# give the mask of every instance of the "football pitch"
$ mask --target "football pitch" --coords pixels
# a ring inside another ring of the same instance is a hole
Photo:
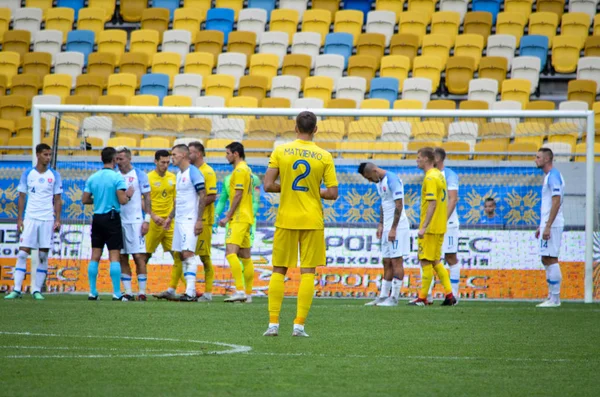
[[[253,304],[225,304],[219,299],[213,303],[135,302],[111,302],[107,296],[98,302],[88,302],[84,296],[48,296],[44,302],[33,301],[29,295],[18,301],[0,301],[0,396],[37,395],[51,396],[92,395],[313,396],[442,395],[571,396],[600,395],[600,306],[566,303],[559,309],[536,309],[534,303],[463,302],[455,307],[408,307],[405,300],[396,308],[365,307],[363,300],[315,299],[306,327],[311,338],[291,338],[296,300],[284,299],[279,337],[262,337],[268,322],[266,299],[255,299]]]

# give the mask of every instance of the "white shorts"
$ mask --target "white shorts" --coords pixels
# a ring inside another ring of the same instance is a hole
[[[172,245],[172,250],[175,252],[179,252],[188,251],[195,252],[197,243],[198,236],[195,235],[194,231],[195,227],[195,223],[176,223],[175,225],[173,238]],[[210,227],[209,225],[204,227]]]
[[[445,234],[442,249],[442,255],[451,254],[456,254],[458,250],[459,227],[451,227],[453,228],[448,228]]]
[[[381,250],[382,254],[382,258],[396,258],[408,256],[410,252],[410,229],[397,229],[396,234],[396,240],[392,242],[387,239],[388,233],[389,235],[389,230],[384,230],[382,235]]]
[[[123,243],[123,247],[121,250],[121,254],[135,254],[146,253],[146,247],[145,236],[141,234],[142,223],[134,223],[130,224],[122,224]]]
[[[28,219],[24,219],[23,231],[20,235],[20,241],[19,246],[34,249],[50,249],[52,245],[52,240],[54,232],[53,230],[54,222],[53,220],[46,221],[42,220]]]
[[[542,235],[544,229],[540,229],[540,236],[538,240],[539,247],[540,251],[540,256],[545,256],[558,258],[560,254],[561,243],[562,239],[563,227],[551,227],[550,238],[547,240],[543,240]]]

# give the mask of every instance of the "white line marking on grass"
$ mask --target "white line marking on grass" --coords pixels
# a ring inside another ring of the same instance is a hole
[[[97,339],[134,340],[187,343],[198,344],[206,344],[229,348],[226,350],[202,351],[160,350],[161,349],[134,349],[138,352],[141,351],[146,353],[115,354],[61,355],[14,355],[0,356],[0,358],[18,359],[27,358],[120,358],[173,357],[190,356],[215,355],[247,353],[253,349],[249,346],[239,345],[220,342],[151,337],[114,336],[96,335],[72,335],[20,332],[14,332],[0,331],[0,335],[11,335],[37,337],[53,337],[74,338]],[[127,351],[129,349],[107,348],[65,347],[40,347],[8,346],[0,346],[3,349],[24,349],[57,350],[99,350],[121,352]]]

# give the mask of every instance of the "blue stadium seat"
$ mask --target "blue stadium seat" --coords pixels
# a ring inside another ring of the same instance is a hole
[[[520,56],[535,56],[541,59],[541,70],[544,71],[548,55],[548,37],[540,35],[526,35],[521,38],[519,53]]]
[[[172,22],[174,15],[174,11],[179,8],[179,0],[153,0],[152,5],[153,3],[153,8],[164,8],[169,10],[170,15],[170,19]]]
[[[353,38],[352,34],[348,33],[331,33],[326,36],[324,50],[324,54],[335,54],[343,56],[345,60],[345,70],[348,65],[348,58],[352,55],[353,47]]]
[[[163,98],[168,94],[169,82],[169,76],[165,74],[157,73],[153,74],[147,74],[142,76],[140,88],[140,95],[153,95],[158,97],[160,105],[162,105]]]
[[[56,7],[71,8],[74,10],[74,15],[76,21],[78,16],[78,11],[82,8],[84,8],[84,0],[58,0],[57,3]]]
[[[497,15],[500,11],[500,5],[505,1],[501,0],[473,0],[472,5],[472,11],[477,11],[488,12],[492,14],[492,22],[494,26],[496,22]]]
[[[371,10],[371,4],[374,3],[372,0],[344,0],[344,10],[357,10],[363,12],[364,18],[364,25],[367,21],[367,15]]]
[[[275,5],[276,1],[274,0],[248,0],[248,7],[246,8],[257,8],[266,10],[267,14],[267,21],[269,21],[271,12],[275,9]]]
[[[68,33],[66,45],[66,51],[71,51],[83,53],[84,57],[84,65],[87,65],[88,55],[93,52],[94,49],[95,35],[93,31],[85,30],[73,30]]]
[[[375,78],[371,80],[370,99],[384,99],[390,101],[390,108],[392,108],[394,103],[398,97],[398,91],[399,83],[398,79],[394,78],[387,77]]]
[[[224,44],[227,44],[228,34],[233,30],[234,20],[234,10],[227,8],[214,8],[209,10],[208,10],[206,19],[205,30],[218,30],[224,32]]]

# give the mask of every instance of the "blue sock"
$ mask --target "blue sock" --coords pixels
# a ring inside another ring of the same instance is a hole
[[[121,297],[120,289],[121,267],[120,262],[111,262],[110,265],[110,276],[112,281],[113,287],[113,294],[117,297]]]
[[[88,265],[88,277],[90,289],[90,294],[93,296],[98,296],[97,287],[97,278],[99,266],[99,262],[95,261],[90,261]]]

